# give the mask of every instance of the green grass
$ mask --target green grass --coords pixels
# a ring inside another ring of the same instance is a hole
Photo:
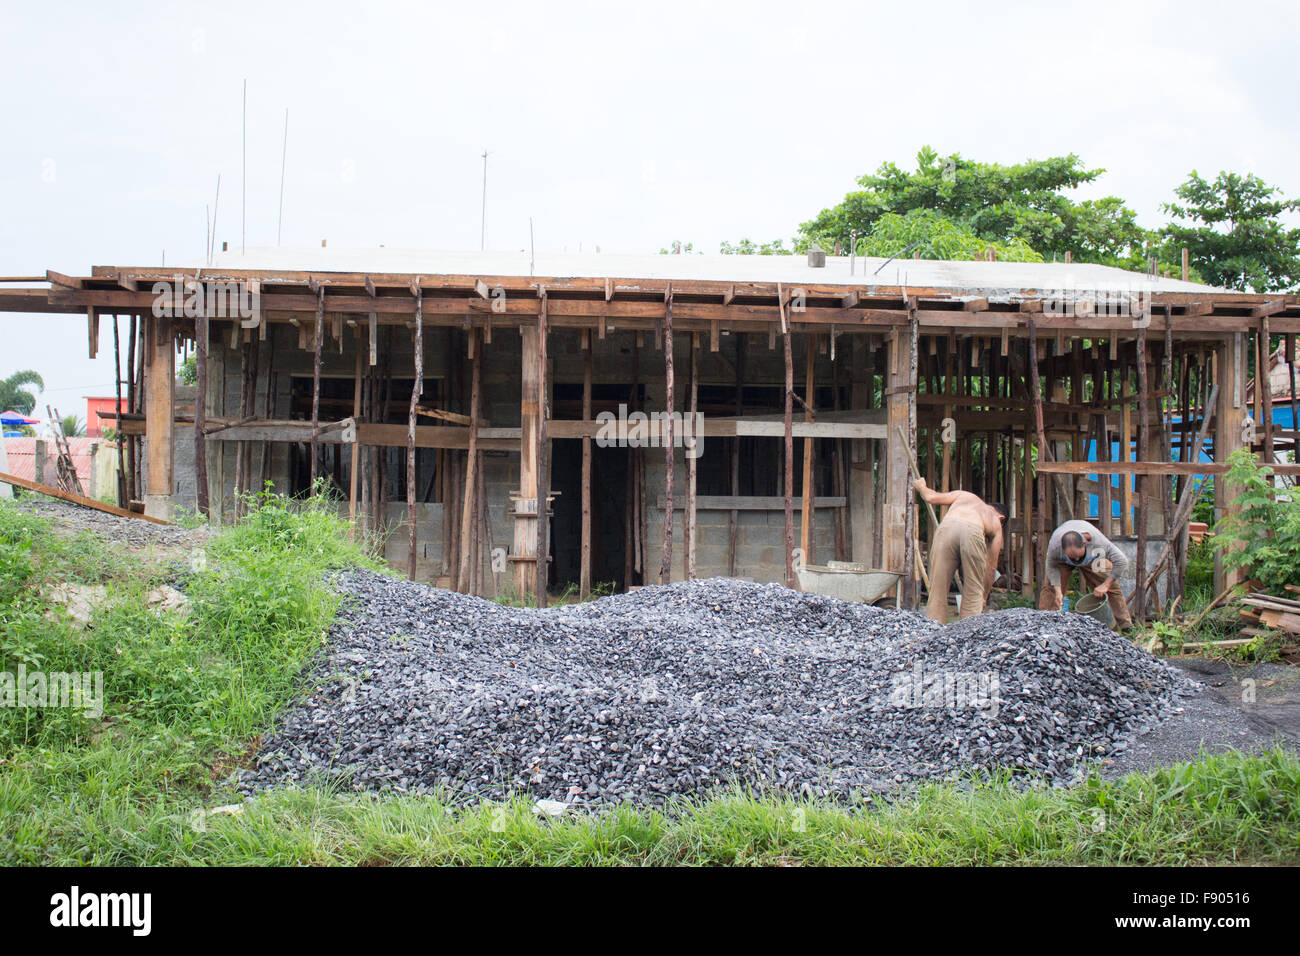
[[[846,806],[731,791],[654,810],[626,807],[595,816],[539,820],[527,800],[464,807],[431,797],[358,795],[317,788],[276,791],[244,804],[228,783],[294,693],[305,666],[321,643],[339,600],[320,583],[326,570],[371,563],[323,500],[297,505],[260,495],[245,521],[210,538],[206,567],[149,565],[113,551],[90,536],[67,538],[9,504],[0,504],[0,669],[103,670],[107,704],[101,720],[64,711],[0,708],[0,864],[698,864],[999,864],[1300,862],[1300,761],[1280,750],[1256,756],[1224,755],[1113,782],[1092,781],[1071,790],[1028,789],[1006,778],[972,786],[934,785],[889,804]],[[79,628],[44,594],[53,580],[102,585],[108,594],[90,629]],[[187,615],[159,615],[145,606],[151,587],[180,576],[192,602]],[[238,813],[210,812],[235,803]]]

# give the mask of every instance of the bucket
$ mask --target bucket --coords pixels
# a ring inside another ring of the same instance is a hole
[[[1093,594],[1089,593],[1082,596],[1075,602],[1074,611],[1092,617],[1107,627],[1114,627],[1114,618],[1106,598],[1096,598]]]

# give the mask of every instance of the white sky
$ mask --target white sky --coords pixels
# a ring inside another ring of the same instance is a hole
[[[1108,173],[1086,195],[1118,194],[1151,226],[1162,223],[1159,207],[1189,172],[1253,171],[1291,196],[1300,194],[1300,89],[1294,74],[1300,5],[1285,2],[1049,3],[675,3],[228,3],[6,4],[0,8],[0,274],[85,273],[94,264],[136,265],[201,259],[207,206],[222,175],[216,239],[240,247],[242,81],[247,77],[247,245],[275,245],[284,114],[290,114],[282,244],[478,249],[483,149],[488,149],[487,246],[497,250],[523,250],[533,216],[538,251],[653,253],[677,238],[713,253],[722,239],[792,237],[798,225],[855,187],[855,178],[889,160],[908,168],[920,146],[1006,163],[1073,152]],[[46,400],[84,417],[83,394],[112,394],[111,327],[105,321],[99,361],[86,358],[84,318],[0,314],[0,377],[30,366],[46,376]]]

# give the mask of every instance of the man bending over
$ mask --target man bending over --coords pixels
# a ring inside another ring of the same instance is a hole
[[[950,507],[934,534],[930,557],[930,588],[926,616],[941,623],[946,623],[948,590],[955,571],[960,568],[962,579],[959,618],[967,618],[980,614],[996,577],[996,568],[1003,542],[1002,528],[1006,517],[1006,509],[998,504],[988,504],[974,494],[966,491],[937,492],[928,488],[923,477],[913,483],[917,491],[930,505]]]

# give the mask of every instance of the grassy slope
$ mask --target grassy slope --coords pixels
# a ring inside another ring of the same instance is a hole
[[[320,586],[321,572],[366,560],[325,507],[291,511],[267,498],[246,522],[213,538],[206,567],[188,574],[189,616],[159,615],[145,608],[147,591],[175,569],[155,568],[111,550],[90,536],[66,539],[11,506],[0,504],[0,669],[103,670],[107,703],[101,721],[52,710],[0,709],[0,862],[33,864],[640,863],[1184,863],[1300,861],[1300,762],[1280,752],[1252,758],[1232,755],[1064,792],[1018,789],[1005,780],[970,788],[934,786],[892,806],[852,810],[814,803],[733,793],[656,812],[624,809],[600,816],[539,822],[527,801],[454,810],[427,796],[370,797],[308,789],[264,795],[233,813],[209,811],[239,801],[224,781],[293,694],[296,681],[324,637],[338,600]],[[41,595],[41,585],[64,580],[105,585],[109,599],[89,630],[79,629]]]

